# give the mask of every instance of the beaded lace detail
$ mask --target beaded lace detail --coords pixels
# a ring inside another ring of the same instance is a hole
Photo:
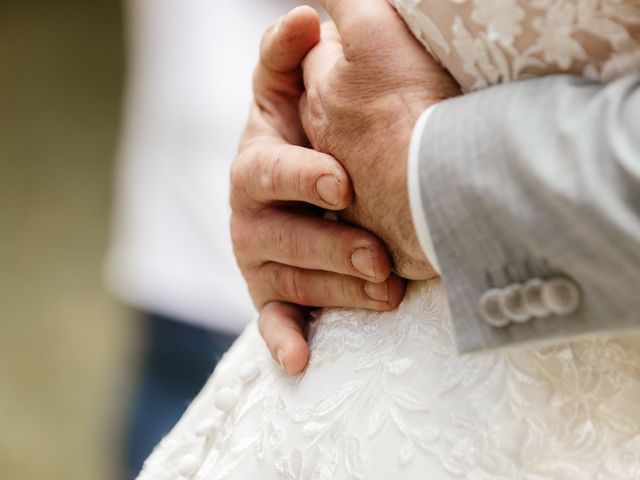
[[[160,445],[148,461],[139,480],[190,478],[198,480],[259,478],[264,479],[389,479],[404,473],[408,478],[536,480],[551,479],[636,480],[640,473],[640,336],[586,339],[542,348],[456,356],[445,298],[440,281],[411,283],[406,299],[396,312],[383,313],[327,308],[313,325],[310,334],[312,357],[306,372],[301,377],[287,377],[270,357],[254,325],[250,326],[219,365],[212,379],[174,431]],[[224,413],[215,408],[215,394],[226,388],[238,392],[235,406]],[[260,375],[249,384],[244,384],[233,375],[248,360],[259,365]],[[198,468],[189,476],[177,476],[175,467],[187,452],[198,458]],[[216,425],[205,437],[197,437],[195,423],[213,415]]]

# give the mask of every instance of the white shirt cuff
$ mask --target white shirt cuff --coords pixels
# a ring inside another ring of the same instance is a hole
[[[419,170],[420,150],[422,137],[427,121],[437,105],[433,105],[425,110],[421,115],[415,125],[413,130],[409,149],[408,166],[407,170],[409,203],[414,227],[420,245],[427,259],[431,264],[437,273],[441,275],[441,272],[431,237],[422,202]]]

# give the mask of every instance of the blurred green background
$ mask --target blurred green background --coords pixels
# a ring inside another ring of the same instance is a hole
[[[102,284],[101,263],[107,240],[113,161],[121,105],[124,59],[120,3],[112,0],[69,0],[47,1],[3,0],[0,4],[0,412],[0,480],[113,479],[119,476],[121,421],[134,364],[135,324],[126,311],[111,301]]]

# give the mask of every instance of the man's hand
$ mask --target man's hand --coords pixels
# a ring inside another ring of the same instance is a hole
[[[308,143],[300,122],[298,106],[303,89],[300,65],[304,56],[320,39],[320,23],[316,12],[308,7],[300,7],[291,12],[265,34],[262,43],[260,61],[254,75],[255,100],[231,175],[231,228],[234,251],[256,307],[260,310],[260,329],[272,354],[289,373],[298,373],[306,366],[309,354],[303,331],[307,312],[302,306],[332,306],[361,307],[378,310],[390,310],[398,305],[404,293],[404,281],[391,273],[391,263],[383,243],[367,231],[324,218],[319,210],[344,210],[353,199],[349,177],[339,163],[331,156],[305,148]]]
[[[339,217],[373,231],[386,243],[394,260],[395,271],[406,278],[427,279],[437,276],[420,248],[411,218],[407,190],[407,157],[412,130],[419,115],[428,107],[443,99],[459,94],[459,87],[443,68],[425,52],[386,0],[324,0],[324,6],[335,23],[322,24],[322,40],[306,57],[303,64],[305,91],[301,99],[300,110],[305,132],[316,150],[330,154],[342,163],[349,174],[355,192],[353,204]]]

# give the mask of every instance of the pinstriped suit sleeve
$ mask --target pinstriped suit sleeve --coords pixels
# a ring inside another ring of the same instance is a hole
[[[501,85],[440,103],[431,113],[419,136],[417,168],[410,174],[418,176],[420,210],[426,222],[444,281],[460,353],[577,336],[606,331],[616,332],[640,327],[640,76],[632,75],[603,86],[578,77],[558,75]],[[582,302],[576,313],[565,316],[552,316],[497,328],[488,325],[479,313],[479,298],[488,288],[557,275],[569,277],[580,287]],[[417,215],[414,196],[412,212]]]

